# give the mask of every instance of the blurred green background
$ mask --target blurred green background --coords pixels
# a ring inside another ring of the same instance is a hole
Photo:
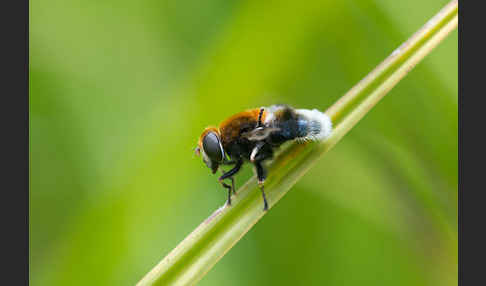
[[[442,0],[243,1],[211,0],[163,1],[43,0],[31,1],[30,50],[30,280],[32,285],[133,285],[202,221],[225,202],[226,196],[215,177],[192,151],[202,129],[244,109],[284,102],[299,108],[327,108],[370,71],[449,1]],[[457,285],[457,87],[457,34],[456,30],[406,77],[252,229],[201,281],[199,285]],[[252,174],[252,168],[247,165],[236,179],[239,186]]]

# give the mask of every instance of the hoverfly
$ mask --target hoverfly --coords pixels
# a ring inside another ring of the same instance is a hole
[[[198,156],[202,153],[203,162],[211,169],[213,174],[223,165],[230,165],[234,167],[218,178],[222,186],[228,190],[228,205],[231,205],[231,192],[236,193],[233,176],[239,171],[245,162],[249,162],[254,165],[258,180],[258,184],[262,194],[265,212],[268,208],[268,204],[264,190],[264,182],[267,176],[267,172],[262,163],[272,158],[275,150],[286,141],[295,140],[302,142],[310,140],[322,140],[328,137],[332,130],[332,123],[329,116],[315,109],[311,110],[305,109],[295,109],[287,105],[280,104],[266,107],[251,109],[238,113],[225,120],[217,127],[212,126],[205,128],[200,137],[195,152]],[[231,179],[231,185],[225,184],[224,179]]]

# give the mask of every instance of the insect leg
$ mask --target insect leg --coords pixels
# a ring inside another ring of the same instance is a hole
[[[264,182],[266,178],[266,171],[262,165],[261,161],[253,162],[257,172],[258,181],[258,184],[262,193],[262,195],[264,203],[264,209],[262,210],[267,211],[268,209],[268,205],[266,197],[264,190]]]
[[[236,195],[235,182],[234,178],[233,177],[229,177],[229,178],[231,181],[232,186],[233,194]],[[222,173],[225,174],[226,172],[222,170]]]
[[[224,173],[218,180],[223,186],[224,187],[228,189],[228,205],[231,205],[231,195],[232,189],[234,194],[235,194],[237,193],[236,192],[234,184],[234,179],[231,177],[234,175],[239,171],[243,163],[243,160],[239,159],[233,168],[227,172]],[[229,178],[230,178],[232,182],[231,186],[223,182],[223,180]]]
[[[261,148],[265,145],[265,142],[261,141],[259,142],[258,142],[252,150],[251,154],[250,155],[250,161],[253,162],[255,161],[256,157],[259,153]]]
[[[229,178],[236,174],[240,169],[243,164],[243,160],[241,159],[239,160],[238,160],[233,168],[223,174],[219,179],[221,181],[225,179]]]
[[[230,177],[232,185],[233,194],[236,195],[235,182],[234,178],[232,177]]]
[[[231,205],[231,192],[232,188],[231,186],[227,184],[222,181],[219,182],[223,185],[221,186],[226,187],[224,188],[228,189],[228,197],[227,204],[230,205]]]
[[[268,143],[264,142],[258,142],[253,149],[251,154],[250,155],[250,161],[253,162],[263,161],[269,159],[273,158],[273,152],[272,148]]]

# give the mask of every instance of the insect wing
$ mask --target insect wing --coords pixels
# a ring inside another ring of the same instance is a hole
[[[259,127],[249,131],[241,134],[242,137],[247,139],[251,141],[260,141],[265,139],[273,132],[280,131],[280,128],[270,127]]]

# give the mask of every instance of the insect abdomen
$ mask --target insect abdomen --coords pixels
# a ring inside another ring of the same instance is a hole
[[[289,140],[293,140],[295,139],[304,141],[309,140],[322,140],[326,138],[330,135],[332,128],[332,124],[330,118],[325,114],[315,109],[311,110],[303,109],[292,109],[291,107],[284,105],[275,105],[268,108],[269,113],[266,123],[270,126],[279,128],[279,131],[271,134],[271,142],[275,144],[279,144]]]
[[[332,123],[329,117],[325,113],[321,112],[316,109],[311,110],[303,109],[297,109],[296,112],[299,118],[298,123],[299,126],[302,131],[297,138],[300,138],[304,140],[322,140],[326,138],[331,134],[332,128]]]

